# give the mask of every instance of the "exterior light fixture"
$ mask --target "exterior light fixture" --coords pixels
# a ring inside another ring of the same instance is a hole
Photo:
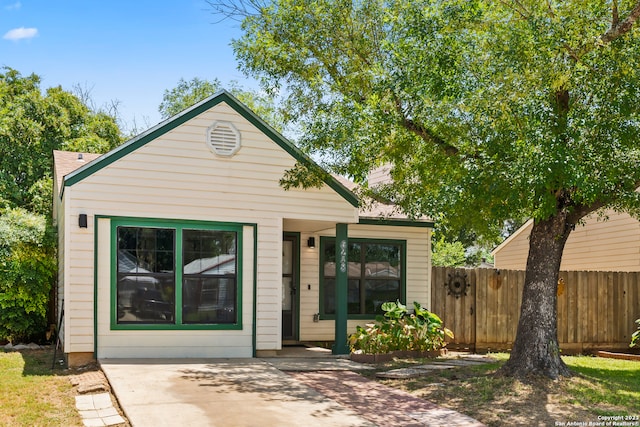
[[[87,215],[85,214],[79,214],[78,223],[79,227],[82,228],[87,228],[88,224],[87,219]]]
[[[315,237],[309,237],[307,241],[307,246],[310,248],[315,248]]]

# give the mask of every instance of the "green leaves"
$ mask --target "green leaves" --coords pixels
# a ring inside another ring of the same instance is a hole
[[[175,115],[223,89],[223,85],[217,78],[212,80],[204,80],[196,77],[188,81],[181,78],[175,88],[165,90],[162,101],[158,109],[162,117],[166,119]],[[235,81],[231,81],[225,88],[260,117],[277,130],[282,132],[284,123],[281,112],[277,109],[273,97],[265,93],[245,89]]]
[[[349,336],[349,343],[352,351],[360,351],[366,354],[373,354],[386,353],[397,350],[418,351],[426,351],[437,350],[445,346],[445,336],[453,337],[453,333],[443,326],[442,320],[435,314],[428,311],[417,302],[413,303],[414,313],[409,313],[406,306],[398,301],[383,303],[381,307],[384,312],[384,316],[379,316],[374,324],[367,324],[365,328],[358,326],[355,333]]]
[[[638,325],[638,330],[635,331],[632,335],[632,339],[630,345],[630,347],[634,347],[640,345],[640,319],[638,319],[634,322]]]
[[[0,217],[0,339],[7,339],[11,341],[26,339],[41,333],[44,329],[50,287],[56,270],[55,251],[55,236],[53,230],[47,226],[47,221],[45,217],[29,213],[22,209],[6,210]]]
[[[50,88],[43,94],[40,88],[40,78],[34,74],[24,77],[15,70],[6,67],[0,71],[0,197],[8,206],[33,208],[38,212],[50,214],[50,203],[45,204],[41,201],[51,193],[42,187],[42,180],[52,179],[52,150],[68,150],[88,152],[105,152],[119,145],[122,141],[119,130],[114,118],[103,113],[94,113],[75,96],[59,87]],[[40,200],[35,207],[34,197]],[[45,193],[37,193],[38,189],[42,189]]]
[[[303,148],[310,153],[317,153],[327,166],[365,185],[368,171],[382,164],[391,165],[394,184],[379,190],[413,216],[446,213],[448,222],[477,230],[481,235],[499,230],[504,220],[532,217],[541,219],[576,206],[615,205],[620,199],[628,200],[640,181],[638,158],[640,55],[640,42],[636,28],[610,43],[597,42],[612,24],[610,4],[597,1],[501,2],[446,0],[348,2],[332,0],[282,0],[243,21],[244,36],[232,43],[244,72],[260,79],[266,90],[282,92],[288,119],[299,131]],[[633,2],[618,5],[621,20],[630,12]]]

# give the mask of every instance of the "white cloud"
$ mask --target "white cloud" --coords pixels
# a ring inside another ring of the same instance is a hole
[[[21,8],[21,3],[22,2],[18,1],[14,3],[6,6],[5,7],[6,10],[17,10]]]
[[[9,31],[3,36],[3,39],[16,41],[24,39],[29,39],[37,36],[38,32],[37,28],[29,28],[19,27],[21,28],[16,28]]]

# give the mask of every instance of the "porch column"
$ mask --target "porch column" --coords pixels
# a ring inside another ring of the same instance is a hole
[[[335,342],[332,351],[333,354],[349,354],[350,351],[347,342],[347,321],[348,281],[348,228],[347,224],[337,224],[336,227],[336,291],[335,297],[336,301],[335,314]]]

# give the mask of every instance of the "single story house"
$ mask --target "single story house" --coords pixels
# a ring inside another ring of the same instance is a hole
[[[248,357],[272,355],[284,345],[302,342],[333,341],[343,321],[346,333],[375,316],[382,302],[396,299],[430,306],[430,239],[433,224],[428,220],[411,220],[380,204],[361,210],[358,198],[338,179],[327,174],[320,188],[284,190],[279,181],[297,162],[312,163],[296,147],[226,91],[221,91],[101,156],[84,153],[54,152],[54,218],[59,234],[59,307],[64,303],[63,325],[60,335],[69,365],[78,365],[95,358]],[[345,284],[342,298],[336,292],[336,282]]]
[[[571,233],[566,243],[560,268],[563,271],[622,271],[631,272],[640,271],[640,222],[625,213],[619,213],[608,209],[604,214],[605,219],[596,214],[586,218],[584,224],[579,224]],[[525,270],[529,247],[529,238],[533,224],[533,220],[529,220],[501,244],[493,250],[495,268],[502,269]]]

